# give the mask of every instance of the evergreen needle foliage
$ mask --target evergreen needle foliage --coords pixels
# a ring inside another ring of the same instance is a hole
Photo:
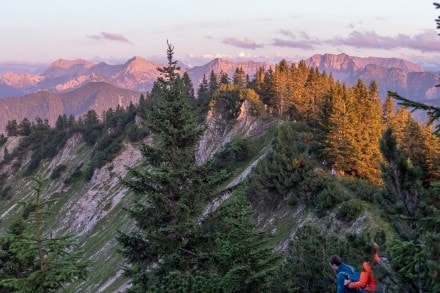
[[[394,92],[388,92],[388,95],[399,101],[399,104],[406,107],[413,108],[412,112],[413,111],[418,110],[423,110],[427,112],[429,118],[429,122],[430,124],[436,121],[438,122],[440,119],[440,107],[436,107],[431,105],[428,105],[410,100],[401,96]],[[439,123],[435,126],[435,130],[434,132],[435,134],[440,136],[440,123]]]
[[[197,123],[197,117],[191,106],[193,102],[193,94],[189,89],[187,80],[180,77],[178,73],[177,61],[173,60],[173,47],[168,44],[168,65],[158,69],[161,73],[161,77],[157,79],[146,103],[148,105],[145,109],[146,124],[153,136],[153,143],[142,147],[144,162],[140,168],[129,170],[130,178],[123,183],[137,195],[136,204],[128,211],[136,223],[136,230],[130,233],[121,233],[119,238],[123,254],[131,265],[127,270],[128,275],[133,279],[132,292],[138,292],[171,286],[169,278],[177,274],[180,279],[188,281],[187,276],[196,274],[199,255],[197,248],[200,227],[197,223],[197,218],[201,213],[203,204],[210,192],[214,190],[225,175],[212,176],[207,173],[206,166],[196,166],[195,161],[195,148],[203,129]]]
[[[390,219],[398,235],[392,241],[388,250],[390,254],[392,264],[397,273],[400,285],[399,292],[438,292],[440,288],[440,260],[438,252],[440,248],[440,228],[438,219],[440,215],[439,210],[439,199],[440,189],[435,182],[426,182],[424,173],[416,162],[408,160],[402,150],[397,146],[396,139],[393,135],[392,130],[388,129],[384,134],[380,145],[385,161],[382,170],[385,183],[385,188],[378,200]]]
[[[87,275],[87,269],[91,262],[82,259],[81,255],[81,251],[75,249],[75,244],[76,238],[71,235],[58,237],[46,236],[43,229],[44,223],[44,217],[46,213],[45,207],[53,201],[45,201],[41,198],[44,182],[39,179],[34,179],[36,185],[34,189],[35,195],[35,199],[22,202],[25,206],[30,207],[32,211],[27,222],[21,218],[16,220],[9,228],[6,234],[0,238],[1,255],[0,262],[2,268],[0,271],[0,291],[7,290],[22,292],[55,292],[67,284],[79,279],[85,279]]]

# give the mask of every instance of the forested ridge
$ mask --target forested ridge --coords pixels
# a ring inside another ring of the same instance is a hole
[[[74,246],[75,235],[63,236],[43,229],[35,218],[44,217],[44,202],[33,202],[33,196],[44,192],[43,180],[36,178],[35,193],[19,197],[8,182],[15,176],[34,178],[43,176],[47,183],[65,187],[88,184],[97,170],[109,165],[128,142],[137,146],[142,154],[142,163],[131,167],[119,181],[130,201],[123,211],[132,223],[131,229],[112,230],[112,238],[117,240],[118,253],[124,260],[120,265],[131,282],[126,291],[133,292],[335,292],[334,274],[328,264],[329,257],[335,253],[359,269],[373,242],[380,246],[380,254],[390,258],[395,282],[388,292],[440,292],[439,220],[440,188],[440,138],[433,133],[433,126],[417,122],[406,107],[398,106],[390,95],[382,101],[375,81],[367,85],[361,80],[351,87],[304,63],[290,64],[283,60],[270,70],[259,69],[254,77],[247,76],[243,69],[237,68],[233,76],[211,74],[204,77],[196,93],[187,74],[179,75],[173,48],[170,44],[167,52],[168,64],[159,70],[162,74],[155,83],[151,92],[140,98],[140,103],[126,108],[110,109],[99,115],[91,110],[82,118],[61,116],[53,127],[43,120],[8,121],[6,135],[0,138],[3,156],[0,160],[0,205],[26,197],[28,204],[14,217],[3,218],[0,242],[0,292],[52,292],[73,283],[93,277],[93,267]],[[196,164],[195,151],[213,115],[220,115],[226,124],[233,125],[241,115],[271,122],[277,126],[253,138],[239,133],[206,162]],[[39,170],[60,152],[71,137],[80,136],[90,151],[86,160],[72,168],[59,163],[43,174]],[[225,186],[250,162],[260,155],[265,145],[269,150],[244,181],[225,190]],[[232,195],[206,217],[201,216],[206,207],[226,192]],[[6,148],[8,140],[20,136],[20,142],[12,151]],[[279,216],[280,211],[290,214],[301,210],[302,218]],[[49,270],[60,265],[60,258],[65,262],[62,270]]]

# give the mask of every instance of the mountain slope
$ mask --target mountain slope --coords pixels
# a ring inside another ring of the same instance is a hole
[[[110,108],[116,109],[117,105],[124,108],[129,107],[130,103],[135,103],[139,100],[140,94],[138,92],[120,88],[104,82],[91,82],[77,89],[61,94],[63,106],[63,113],[69,115],[82,116],[89,110],[95,110],[98,115],[101,115],[102,113]]]
[[[44,120],[47,119],[50,125],[54,125],[58,116],[63,114],[70,115],[74,115],[77,117],[84,115],[88,110],[95,110],[98,115],[110,108],[114,109],[118,106],[126,107],[131,103],[136,103],[139,99],[140,93],[126,89],[122,89],[107,83],[101,82],[91,82],[75,90],[63,93],[53,93],[46,91],[40,91],[28,95],[10,98],[6,98],[0,99],[0,133],[4,133],[7,122],[15,119],[19,124],[25,117],[32,122],[38,117]]]
[[[92,159],[92,154],[96,151],[96,147],[87,145],[79,133],[72,135],[53,159],[43,161],[33,175],[48,179],[59,166],[65,166],[65,170],[61,173],[59,178],[48,180],[43,193],[43,198],[57,200],[51,207],[52,212],[47,219],[46,233],[57,235],[72,233],[78,236],[78,242],[84,253],[84,257],[93,261],[93,265],[86,280],[73,283],[66,287],[67,292],[120,292],[131,285],[123,273],[124,260],[118,252],[118,244],[116,239],[118,232],[133,229],[133,224],[124,208],[131,205],[131,195],[119,181],[127,175],[127,167],[136,167],[142,161],[141,146],[125,141],[123,148],[114,159],[95,171],[89,181],[84,181],[82,177],[68,182],[77,170],[83,170]],[[248,104],[244,102],[239,117],[235,120],[225,121],[221,113],[214,110],[209,119],[208,128],[200,141],[197,153],[199,164],[221,150],[228,142],[237,137],[251,139],[258,149],[253,151],[257,154],[245,162],[235,165],[231,172],[235,175],[230,181],[227,187],[237,184],[247,177],[251,175],[256,165],[270,152],[274,135],[273,130],[278,127],[280,121],[252,115]],[[339,233],[359,231],[375,222],[376,216],[373,211],[366,211],[360,215],[358,220],[348,224],[338,221],[333,216],[318,218],[301,204],[293,208],[286,202],[282,202],[278,208],[272,209],[262,206],[257,211],[259,226],[266,231],[270,231],[273,243],[278,251],[286,251],[288,241],[295,235],[296,229],[306,223],[311,222],[329,226]],[[14,161],[0,165],[0,173],[7,175],[6,185],[11,187],[10,191],[11,199],[0,199],[0,232],[3,232],[14,216],[20,212],[18,200],[29,197],[32,193],[32,178],[23,175],[32,153],[32,149],[28,148],[22,164],[17,168]],[[206,208],[200,219],[215,211],[232,194],[220,193]],[[0,156],[7,148],[11,154],[17,146],[17,138],[8,139],[5,146],[0,146]],[[318,169],[317,176],[323,176],[323,180],[330,180],[330,175]],[[151,142],[151,138],[147,137],[144,142]]]
[[[41,91],[35,93],[19,97],[7,98],[0,99],[0,133],[4,132],[7,121],[15,119],[19,123],[25,118],[32,122],[38,117],[42,119],[47,119],[51,125],[54,125],[56,119],[61,112],[62,114],[64,108],[62,103],[60,94]]]

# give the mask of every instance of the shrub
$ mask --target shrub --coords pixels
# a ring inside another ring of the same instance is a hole
[[[322,191],[318,193],[314,199],[309,202],[316,209],[316,214],[320,217],[324,216],[327,212],[327,211],[331,209],[343,201],[348,198],[348,196],[345,191],[341,190],[334,185],[329,183]]]
[[[82,174],[82,173],[81,169],[83,165],[81,164],[78,166],[77,166],[69,178],[65,179],[64,182],[66,184],[70,184],[74,182],[80,178],[81,178]]]
[[[57,166],[56,166],[52,172],[50,178],[52,179],[56,179],[60,177],[61,173],[63,173],[66,169],[66,165],[62,164],[61,164]]]
[[[12,196],[10,192],[11,187],[9,186],[6,187],[0,190],[0,200],[8,200],[12,198]]]
[[[245,139],[239,138],[235,138],[227,145],[224,151],[221,156],[222,159],[227,159],[225,158],[235,161],[243,161],[247,159],[248,159],[249,151],[249,147]]]
[[[346,178],[348,179],[344,179],[344,183],[347,188],[349,188],[352,193],[356,198],[370,202],[373,202],[376,196],[380,189],[377,185],[372,184],[370,181],[360,179]]]
[[[3,134],[1,135],[0,136],[0,146],[4,145],[6,143],[7,139]]]
[[[341,204],[337,212],[336,213],[336,218],[341,221],[348,223],[356,219],[363,210],[363,206],[361,202],[354,200],[349,200],[351,201],[346,201]]]
[[[94,170],[93,166],[88,166],[85,171],[84,174],[84,178],[86,181],[90,181],[93,176],[94,172]]]

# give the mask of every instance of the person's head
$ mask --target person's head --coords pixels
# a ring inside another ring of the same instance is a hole
[[[379,245],[377,243],[373,243],[373,253],[376,254],[378,253],[379,249]]]
[[[336,270],[341,264],[342,263],[340,257],[336,255],[332,255],[330,258],[329,262],[331,267]]]
[[[377,255],[379,247],[376,243],[370,244],[372,243],[368,243],[363,247],[363,251],[362,252],[364,257],[364,261],[370,262],[370,263],[374,262],[375,258],[376,254]]]

